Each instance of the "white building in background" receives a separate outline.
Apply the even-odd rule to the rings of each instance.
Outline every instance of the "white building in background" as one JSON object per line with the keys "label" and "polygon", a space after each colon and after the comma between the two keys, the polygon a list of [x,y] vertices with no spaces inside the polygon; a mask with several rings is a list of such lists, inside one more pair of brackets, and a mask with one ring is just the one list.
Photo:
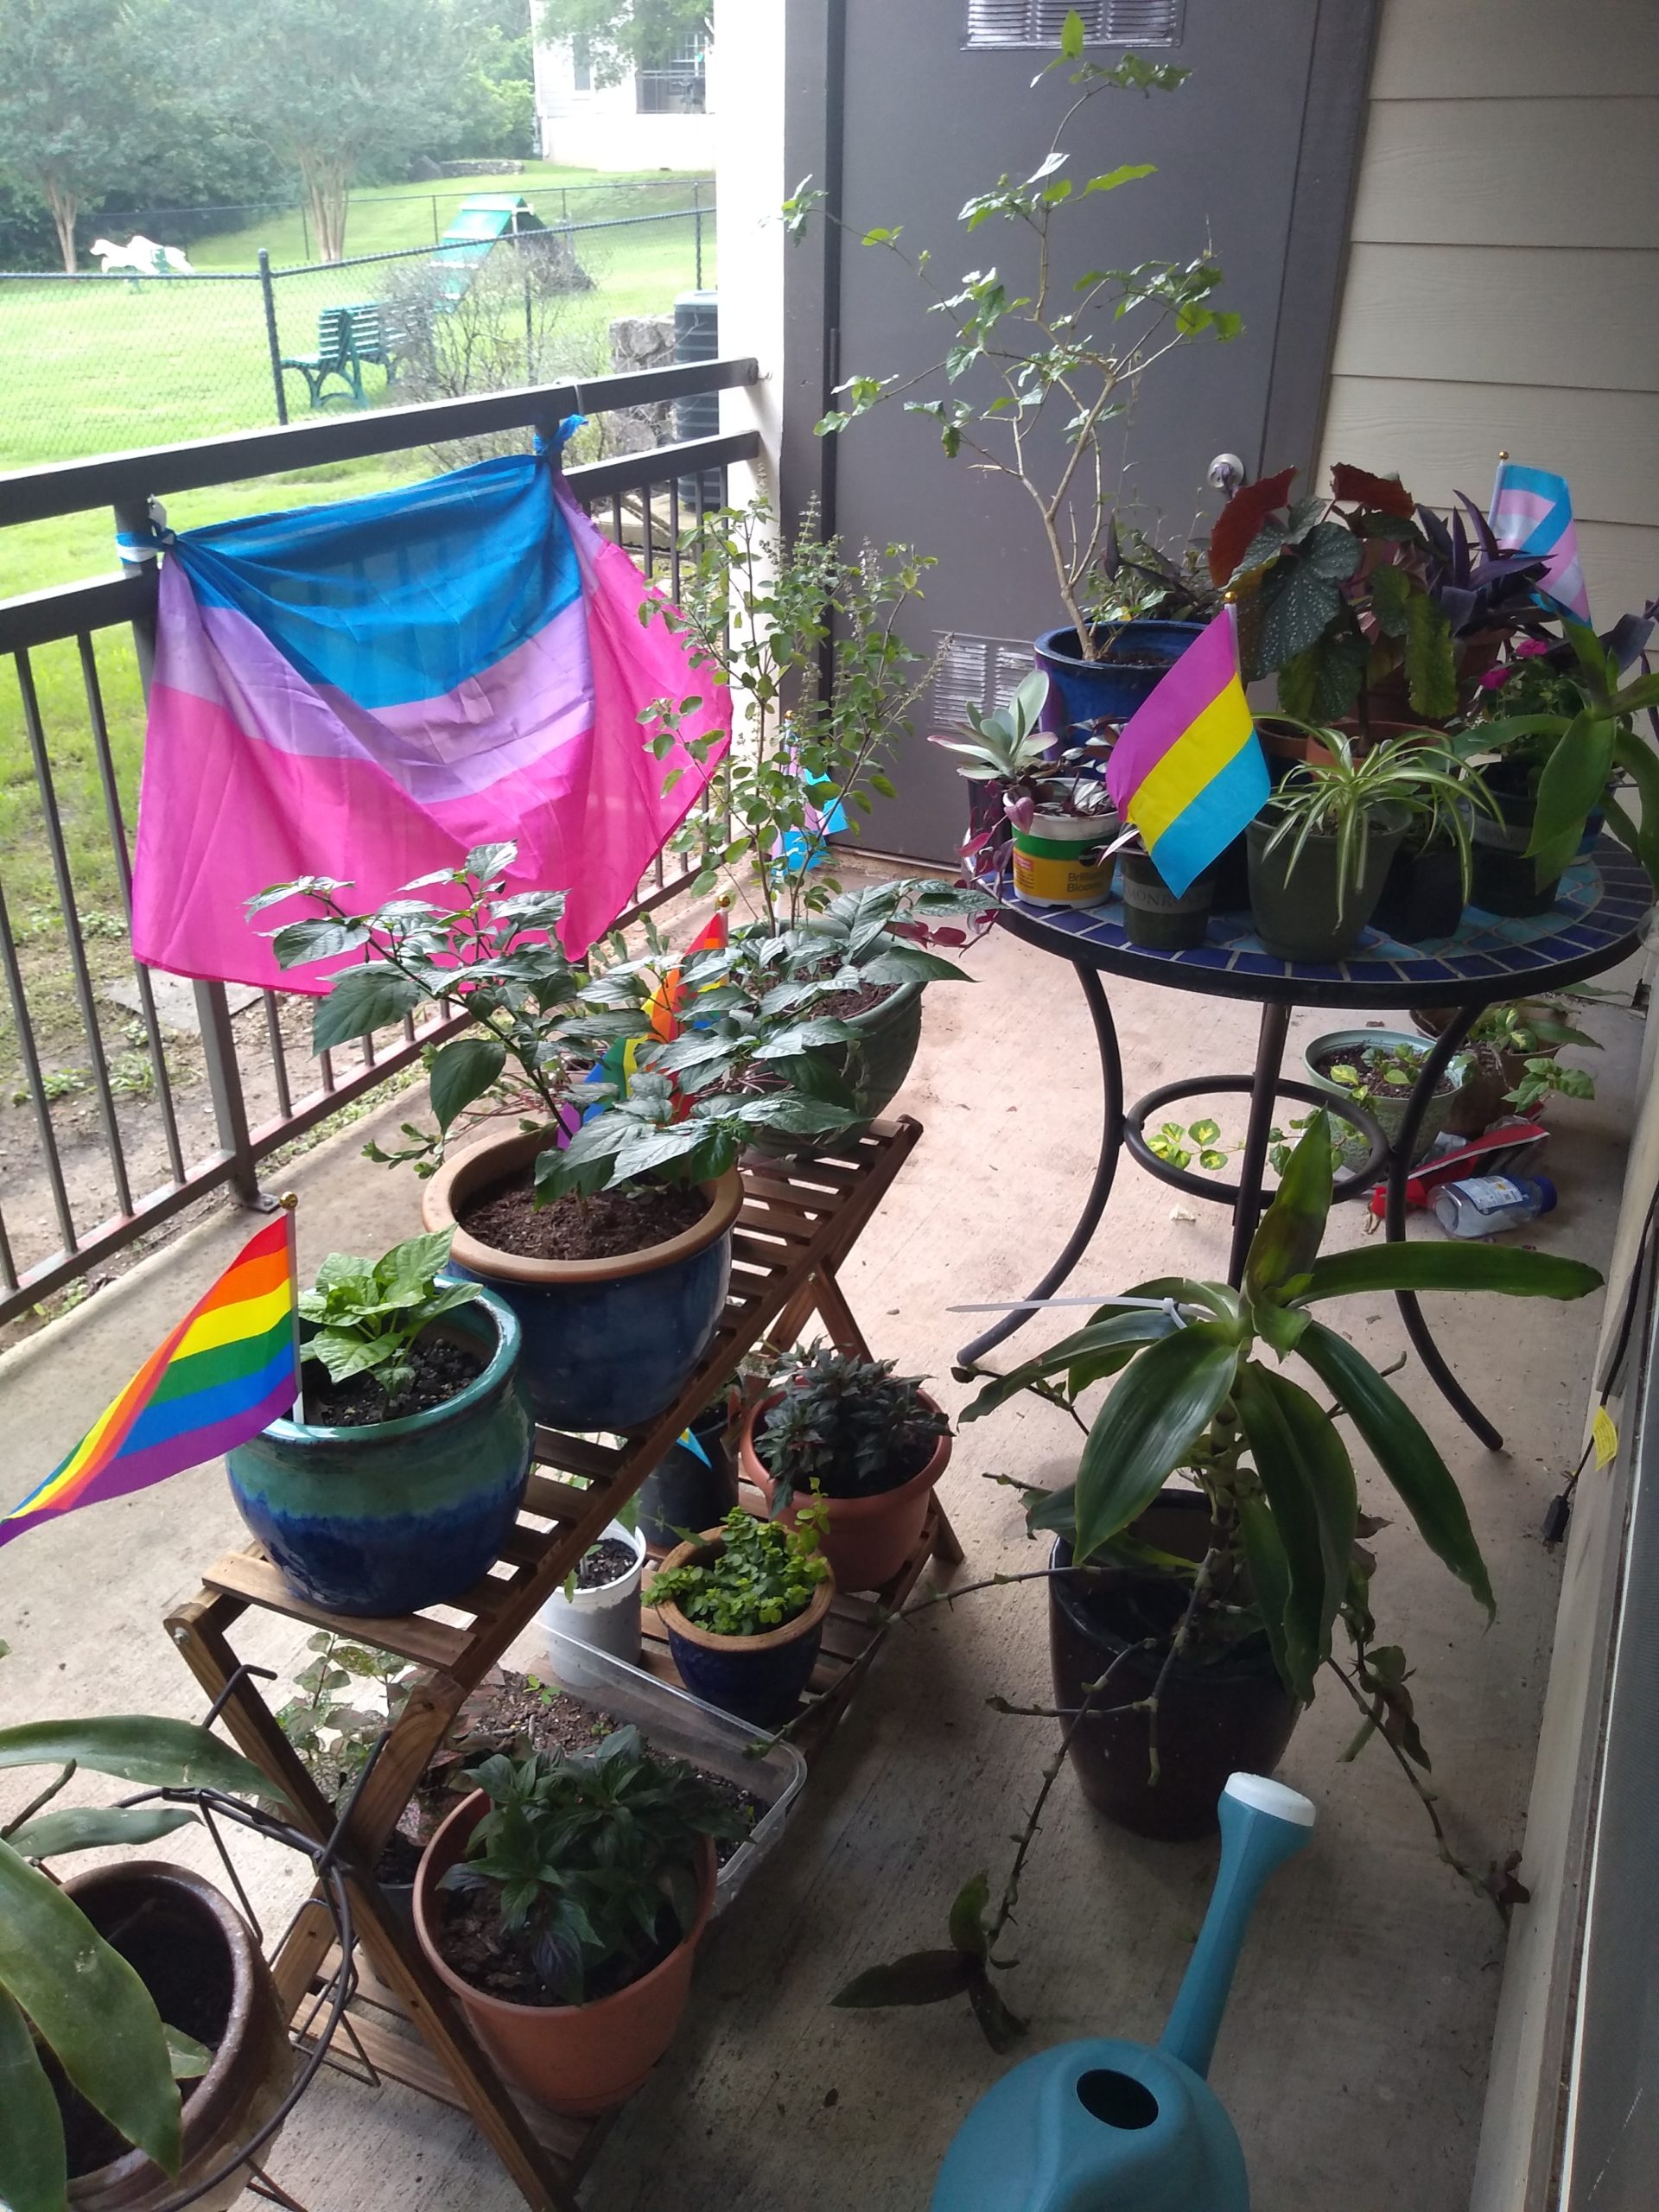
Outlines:
{"label": "white building in background", "polygon": [[715,160],[713,43],[700,35],[689,35],[674,59],[664,67],[638,70],[617,86],[596,86],[586,59],[571,42],[536,40],[533,59],[535,100],[539,151],[544,160],[620,172],[655,168],[677,170],[710,169]]}

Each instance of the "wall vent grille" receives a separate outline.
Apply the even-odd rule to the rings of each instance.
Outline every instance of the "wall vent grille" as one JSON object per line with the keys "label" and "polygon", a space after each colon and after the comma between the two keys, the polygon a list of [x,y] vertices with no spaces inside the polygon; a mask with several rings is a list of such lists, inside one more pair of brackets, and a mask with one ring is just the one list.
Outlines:
{"label": "wall vent grille", "polygon": [[994,48],[1058,49],[1066,15],[1075,4],[1084,21],[1088,44],[1147,47],[1175,47],[1181,42],[1185,0],[968,0],[965,46],[970,49]]}
{"label": "wall vent grille", "polygon": [[969,703],[983,711],[1007,706],[1020,682],[1031,672],[1033,663],[1031,643],[955,633],[939,636],[939,658],[931,685],[932,732],[948,734],[965,726]]}

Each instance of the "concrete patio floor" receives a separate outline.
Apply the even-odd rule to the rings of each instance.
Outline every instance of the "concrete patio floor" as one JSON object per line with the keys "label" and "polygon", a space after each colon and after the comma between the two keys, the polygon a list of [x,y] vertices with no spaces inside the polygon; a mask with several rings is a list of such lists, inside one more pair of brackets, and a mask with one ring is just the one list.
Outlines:
{"label": "concrete patio floor", "polygon": [[[985,1700],[1048,1701],[1046,1619],[1041,1592],[1020,1586],[979,1594],[897,1634],[810,1783],[794,1824],[704,1949],[691,2008],[675,2049],[619,2121],[583,2187],[583,2203],[613,2212],[918,2212],[957,2120],[1007,2063],[988,2052],[964,2005],[847,2015],[827,2001],[852,1974],[905,1950],[942,1943],[949,1897],[979,1867],[997,1886],[1053,1738],[1053,1724],[995,1715]],[[1456,2212],[1467,2202],[1504,1942],[1496,1915],[1437,1861],[1423,1813],[1380,1745],[1342,1764],[1355,1715],[1339,1694],[1322,1691],[1280,1769],[1319,1809],[1314,1843],[1267,1891],[1239,1973],[1212,2076],[1243,2138],[1258,2212]],[[842,1279],[873,1344],[958,1405],[952,1350],[972,1330],[947,1305],[1023,1294],[1060,1243],[1085,1185],[1096,1137],[1097,1083],[1085,1010],[1067,969],[999,933],[970,956],[976,984],[931,991],[922,1052],[899,1107],[924,1122],[925,1139]],[[1579,1451],[1600,1299],[1563,1309],[1544,1301],[1434,1301],[1433,1322],[1456,1369],[1510,1440],[1491,1456],[1464,1433],[1412,1363],[1398,1378],[1464,1485],[1502,1608],[1492,1630],[1397,1514],[1376,1543],[1379,1630],[1407,1646],[1442,1814],[1460,1851],[1482,1867],[1520,1846],[1560,1571],[1537,1537],[1543,1507]],[[199,1713],[194,1685],[160,1630],[162,1613],[242,1531],[217,1467],[41,1530],[0,1552],[0,1713],[8,1721],[100,1710]],[[1027,1871],[1006,1996],[1033,2024],[1033,2046],[1090,2031],[1155,2037],[1182,1973],[1215,1863],[1211,1847],[1152,1845],[1108,1827],[1065,1777]],[[244,1217],[220,1214],[0,1363],[5,1482],[15,1497],[55,1461],[247,1231]],[[373,2091],[325,2074],[281,2139],[271,2171],[313,2212],[413,2206],[506,2212],[521,2200],[463,2119],[397,2087]],[[1561,1198],[1535,1241],[1602,1264],[1611,1242],[1642,1023],[1612,1006],[1592,1011],[1599,1099],[1556,1109],[1549,1166]],[[963,1580],[1038,1565],[1013,1495],[984,1473],[1058,1484],[1070,1474],[1069,1425],[1034,1402],[964,1432],[942,1491],[968,1554]],[[1179,1198],[1129,1164],[1074,1287],[1103,1294],[1150,1274],[1224,1272],[1225,1214]],[[1130,1096],[1198,1069],[1244,1071],[1254,1058],[1254,1009],[1112,982]],[[336,1247],[375,1251],[410,1231],[415,1186],[360,1161],[361,1125],[283,1172],[299,1193],[302,1262]],[[1405,1349],[1392,1300],[1357,1300],[1333,1310],[1337,1323],[1379,1362]],[[253,1616],[244,1653],[292,1673],[304,1631]],[[1363,1020],[1363,1013],[1296,1016],[1291,1056],[1317,1031]],[[0,1807],[22,1802],[29,1777],[0,1777]],[[1391,1502],[1362,1461],[1366,1503],[1387,1514]],[[1361,1214],[1350,1208],[1333,1235],[1357,1240]]]}

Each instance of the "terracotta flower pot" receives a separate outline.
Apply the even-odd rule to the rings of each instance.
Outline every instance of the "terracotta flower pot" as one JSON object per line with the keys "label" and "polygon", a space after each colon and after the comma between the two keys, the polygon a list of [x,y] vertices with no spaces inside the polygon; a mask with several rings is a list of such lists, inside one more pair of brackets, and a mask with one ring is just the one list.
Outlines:
{"label": "terracotta flower pot", "polygon": [[[247,1925],[218,1890],[197,1873],[171,1863],[129,1859],[74,1876],[65,1886],[76,1904],[129,1961],[156,1999],[163,2018],[213,2049],[213,2063],[200,2079],[183,2084],[183,2167],[170,2179],[141,2149],[128,2148],[71,2181],[68,2196],[74,2212],[143,2212],[207,2177],[272,2117],[291,2085],[299,2058],[288,2042],[283,2013],[269,1970]],[[244,2193],[249,2176],[243,2165],[199,2201],[210,2212],[219,2212]],[[83,2105],[80,2120],[115,2144],[114,2132]]]}
{"label": "terracotta flower pot", "polygon": [[586,2117],[612,2109],[641,2087],[674,2037],[687,2001],[696,1950],[710,1917],[715,1893],[716,1862],[713,1844],[704,1840],[697,1919],[690,1931],[658,1966],[619,1991],[582,2005],[531,2005],[499,1999],[474,1987],[448,1965],[435,1941],[442,1909],[438,1886],[443,1874],[464,1858],[474,1828],[490,1805],[481,1790],[467,1797],[445,1820],[425,1848],[414,1885],[415,1935],[430,1965],[460,2003],[476,2036],[505,2076],[555,2113]]}
{"label": "terracotta flower pot", "polygon": [[[893,1489],[874,1496],[822,1500],[829,1518],[820,1548],[831,1568],[836,1586],[844,1591],[878,1589],[897,1573],[921,1536],[933,1488],[950,1460],[952,1439],[948,1433],[938,1436],[931,1456],[917,1473]],[[779,1402],[776,1393],[748,1409],[741,1433],[740,1453],[742,1475],[760,1491],[771,1510],[776,1484],[756,1450],[755,1432],[763,1414]],[[802,1500],[797,1497],[780,1517],[791,1525],[798,1520]],[[940,1410],[926,1394],[918,1394],[931,1411]]]}
{"label": "terracotta flower pot", "polygon": [[[677,1670],[692,1695],[760,1726],[775,1726],[789,1716],[809,1682],[821,1644],[823,1623],[836,1588],[833,1574],[817,1586],[811,1601],[802,1611],[777,1628],[751,1635],[721,1635],[692,1622],[670,1600],[657,1608]],[[709,1563],[723,1548],[723,1532],[715,1527],[671,1551],[662,1563],[664,1573],[684,1565]]]}

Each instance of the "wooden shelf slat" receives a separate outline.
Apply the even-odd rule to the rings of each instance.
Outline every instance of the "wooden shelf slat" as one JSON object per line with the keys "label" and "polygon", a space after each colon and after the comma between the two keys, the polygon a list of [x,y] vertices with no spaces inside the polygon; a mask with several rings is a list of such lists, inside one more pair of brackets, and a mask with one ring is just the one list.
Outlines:
{"label": "wooden shelf slat", "polygon": [[393,1653],[420,1664],[449,1673],[465,1653],[470,1642],[469,1632],[416,1615],[397,1618],[342,1616],[314,1605],[290,1590],[276,1567],[268,1559],[245,1552],[226,1554],[204,1578],[207,1587]]}

